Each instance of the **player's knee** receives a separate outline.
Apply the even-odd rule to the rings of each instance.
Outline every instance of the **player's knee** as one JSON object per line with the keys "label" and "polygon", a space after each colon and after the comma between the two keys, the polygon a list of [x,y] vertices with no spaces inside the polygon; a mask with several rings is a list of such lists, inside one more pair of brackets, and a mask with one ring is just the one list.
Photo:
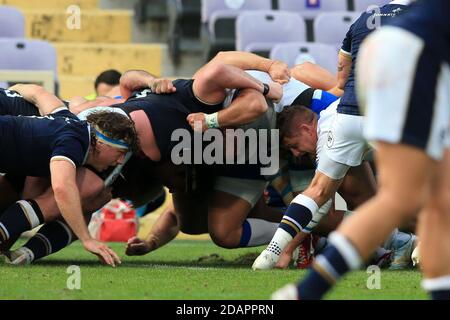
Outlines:
{"label": "player's knee", "polygon": [[443,216],[447,215],[450,210],[450,190],[440,190],[438,193],[431,195],[427,204],[427,214],[441,215]]}
{"label": "player's knee", "polygon": [[230,232],[226,232],[226,230],[210,230],[210,236],[213,242],[218,246],[223,248],[230,249],[237,248],[239,243],[239,239],[235,239]]}

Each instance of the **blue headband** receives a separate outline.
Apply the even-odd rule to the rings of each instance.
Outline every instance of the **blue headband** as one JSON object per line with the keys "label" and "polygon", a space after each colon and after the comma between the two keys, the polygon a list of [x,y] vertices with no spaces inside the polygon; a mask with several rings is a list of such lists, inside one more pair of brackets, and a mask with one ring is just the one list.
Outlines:
{"label": "blue headband", "polygon": [[123,140],[121,140],[110,138],[104,135],[100,130],[96,128],[95,131],[97,138],[101,140],[106,144],[116,148],[123,149],[129,149],[129,145]]}

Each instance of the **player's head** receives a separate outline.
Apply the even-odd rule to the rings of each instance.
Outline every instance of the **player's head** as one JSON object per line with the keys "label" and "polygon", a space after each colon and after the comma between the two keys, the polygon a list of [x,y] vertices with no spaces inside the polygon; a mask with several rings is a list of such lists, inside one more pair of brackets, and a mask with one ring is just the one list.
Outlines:
{"label": "player's head", "polygon": [[112,69],[111,70],[107,70],[99,74],[95,81],[95,90],[98,96],[106,96],[108,92],[114,88],[114,87],[119,85],[121,76],[121,73],[116,70]]}
{"label": "player's head", "polygon": [[280,139],[282,146],[292,152],[292,154],[296,157],[300,156],[306,153],[315,153],[317,142],[317,117],[315,113],[306,107],[299,105],[294,105],[285,108],[278,116],[277,125],[280,131]]}
{"label": "player's head", "polygon": [[139,143],[133,121],[126,116],[119,113],[107,111],[100,111],[91,113],[87,116],[87,120],[91,125],[91,153],[88,163],[101,172],[110,166],[114,166],[123,162],[127,152],[136,152],[138,149],[138,143]]}

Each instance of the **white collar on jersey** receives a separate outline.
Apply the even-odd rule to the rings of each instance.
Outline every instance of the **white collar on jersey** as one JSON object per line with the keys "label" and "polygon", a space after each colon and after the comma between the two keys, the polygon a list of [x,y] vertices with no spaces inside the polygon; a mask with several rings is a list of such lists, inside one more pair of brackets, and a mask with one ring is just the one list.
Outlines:
{"label": "white collar on jersey", "polygon": [[409,5],[414,1],[416,0],[395,0],[393,1],[392,1],[388,4],[392,5],[396,4],[401,5]]}

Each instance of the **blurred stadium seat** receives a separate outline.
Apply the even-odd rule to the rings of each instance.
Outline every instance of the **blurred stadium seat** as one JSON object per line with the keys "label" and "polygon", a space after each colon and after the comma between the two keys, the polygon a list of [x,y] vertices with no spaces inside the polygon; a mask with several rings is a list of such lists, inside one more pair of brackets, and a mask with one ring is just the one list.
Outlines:
{"label": "blurred stadium seat", "polygon": [[278,43],[300,41],[306,41],[306,27],[304,19],[296,13],[285,12],[281,11],[248,11],[239,15],[236,24],[236,49],[242,51],[250,51],[268,57],[273,46]]}
{"label": "blurred stadium seat", "polygon": [[135,3],[134,10],[134,14],[135,20],[139,23],[143,24],[149,20],[166,20],[168,17],[167,0],[140,0]]}
{"label": "blurred stadium seat", "polygon": [[323,13],[317,16],[314,21],[314,38],[316,42],[321,43],[329,44],[334,46],[339,49],[351,25],[361,14],[357,12],[326,12],[328,13]]}
{"label": "blurred stadium seat", "polygon": [[291,68],[296,65],[307,61],[312,62],[321,66],[333,74],[337,73],[338,52],[334,46],[318,43],[297,42],[287,43],[278,44],[272,48],[269,58],[284,61]]}
{"label": "blurred stadium seat", "polygon": [[1,50],[0,57],[0,70],[45,70],[54,72],[55,78],[55,92],[57,92],[58,81],[57,66],[57,60],[56,51],[53,45],[47,41],[18,38],[0,38],[0,46]]}
{"label": "blurred stadium seat", "polygon": [[202,31],[201,35],[205,54],[207,60],[211,59],[218,51],[224,51],[235,50],[236,35],[235,26],[237,16],[242,12],[248,10],[272,10],[272,0],[251,0],[235,1],[235,2],[223,0],[202,0]]}
{"label": "blurred stadium seat", "polygon": [[347,0],[301,0],[303,1],[295,0],[278,0],[278,6],[279,10],[294,12],[298,12],[306,19],[314,19],[318,15],[324,12],[337,11],[345,11],[349,9],[347,4]]}
{"label": "blurred stadium seat", "polygon": [[354,3],[354,11],[362,13],[363,12],[367,10],[369,6],[373,5],[380,6],[384,5],[390,2],[390,0],[355,0]]}
{"label": "blurred stadium seat", "polygon": [[180,55],[183,50],[193,50],[197,49],[194,42],[200,40],[201,14],[201,0],[168,0],[169,30],[168,39],[169,47],[169,51],[173,62],[177,65],[180,61]]}
{"label": "blurred stadium seat", "polygon": [[0,6],[0,37],[4,37],[21,38],[25,36],[25,19],[21,11],[13,7],[7,6]]}

